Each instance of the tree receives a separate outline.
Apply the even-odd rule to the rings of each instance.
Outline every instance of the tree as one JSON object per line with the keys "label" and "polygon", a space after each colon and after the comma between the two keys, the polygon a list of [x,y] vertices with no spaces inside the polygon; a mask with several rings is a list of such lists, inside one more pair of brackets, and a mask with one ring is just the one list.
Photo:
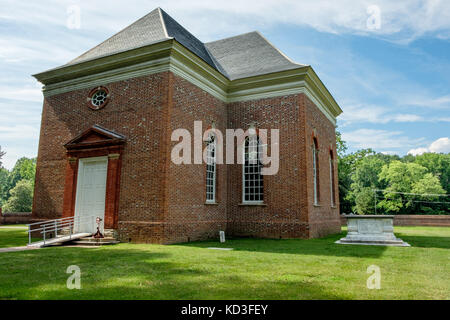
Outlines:
{"label": "tree", "polygon": [[7,185],[9,172],[8,170],[4,168],[0,168],[0,208],[6,200],[8,192]]}
{"label": "tree", "polygon": [[450,194],[450,154],[425,153],[417,156],[416,155],[415,162],[420,165],[427,168],[430,173],[439,178],[441,184],[445,191]]}
{"label": "tree", "polygon": [[386,163],[376,155],[369,155],[357,162],[357,165],[351,176],[352,184],[351,182],[350,190],[347,196],[347,200],[348,200],[355,204],[352,208],[359,214],[366,214],[374,212],[374,189],[379,189],[384,187],[381,181],[380,183],[378,176],[381,172],[382,168]]}
{"label": "tree", "polygon": [[10,197],[3,208],[5,212],[29,212],[32,210],[33,192],[33,183],[29,180],[20,180],[12,190],[10,190]]}
{"label": "tree", "polygon": [[2,157],[7,153],[1,150],[1,145],[0,147],[0,168],[2,168],[2,160],[1,162]]}
{"label": "tree", "polygon": [[338,171],[339,189],[340,209],[342,213],[349,213],[353,209],[354,203],[353,199],[347,197],[351,189],[352,179],[352,174],[360,161],[369,155],[373,155],[374,151],[371,149],[362,149],[350,154],[346,155],[339,156],[338,163]]}
{"label": "tree", "polygon": [[354,202],[355,204],[353,208],[358,214],[374,214],[375,202],[375,198],[373,189],[370,187],[365,187],[358,190],[359,191],[354,193]]}
{"label": "tree", "polygon": [[336,130],[336,149],[338,157],[340,158],[344,157],[345,153],[346,152],[348,148],[345,141],[343,139],[342,141],[342,136],[340,132]]}
{"label": "tree", "polygon": [[417,200],[417,196],[403,193],[416,193],[420,194],[427,193],[443,193],[444,191],[440,185],[439,180],[433,174],[428,172],[428,169],[414,162],[410,162],[392,161],[389,165],[384,165],[379,175],[379,179],[387,184],[384,193],[384,199],[380,201],[378,207],[383,209],[388,213],[399,213],[410,214],[415,213],[418,209],[417,204],[420,204],[421,199]]}
{"label": "tree", "polygon": [[442,202],[447,202],[449,199],[445,197],[434,196],[434,194],[445,194],[445,191],[442,187],[438,178],[431,173],[426,173],[423,178],[418,181],[414,184],[412,189],[412,193],[420,194],[424,194],[426,196],[420,196],[420,200],[410,200],[410,206],[414,208],[415,211],[424,211],[424,213],[433,214],[438,214],[440,213],[445,214],[448,208],[448,204],[446,205],[442,205]]}

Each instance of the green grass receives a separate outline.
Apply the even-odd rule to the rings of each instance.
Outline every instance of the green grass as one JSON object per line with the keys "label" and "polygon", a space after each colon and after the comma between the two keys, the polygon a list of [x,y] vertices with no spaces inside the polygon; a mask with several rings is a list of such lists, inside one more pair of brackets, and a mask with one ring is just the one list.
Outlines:
{"label": "green grass", "polygon": [[[412,247],[393,247],[340,245],[333,243],[345,234],[310,240],[281,240],[243,239],[229,240],[223,244],[216,242],[199,242],[166,246],[160,245],[122,244],[97,248],[58,247],[18,252],[0,253],[0,299],[450,299],[450,228],[441,227],[395,227],[397,236],[410,243]],[[70,290],[66,288],[66,270],[69,265],[78,265],[81,269],[81,290]],[[381,267],[381,290],[369,290],[366,286],[368,266],[373,264]],[[21,245],[26,243],[26,235],[20,230],[0,229],[0,246],[7,246],[21,237]],[[233,247],[234,251],[223,251],[206,249],[212,247]]]}
{"label": "green grass", "polygon": [[28,237],[27,229],[27,225],[22,225],[16,224],[18,225],[0,225],[0,248],[12,247],[25,246],[28,242],[27,235]]}

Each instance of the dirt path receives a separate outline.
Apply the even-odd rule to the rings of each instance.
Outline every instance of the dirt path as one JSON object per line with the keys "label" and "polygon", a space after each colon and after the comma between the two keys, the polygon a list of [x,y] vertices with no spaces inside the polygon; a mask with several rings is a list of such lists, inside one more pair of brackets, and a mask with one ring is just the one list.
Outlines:
{"label": "dirt path", "polygon": [[23,251],[27,250],[31,250],[40,249],[38,248],[31,248],[26,246],[22,246],[20,247],[16,247],[0,248],[0,253],[9,252]]}

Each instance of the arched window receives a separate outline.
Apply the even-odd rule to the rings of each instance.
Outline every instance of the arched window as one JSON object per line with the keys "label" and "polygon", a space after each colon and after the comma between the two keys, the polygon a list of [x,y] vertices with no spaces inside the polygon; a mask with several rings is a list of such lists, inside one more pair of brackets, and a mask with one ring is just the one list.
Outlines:
{"label": "arched window", "polygon": [[207,142],[206,169],[206,202],[216,202],[216,142],[215,135],[211,134]]}
{"label": "arched window", "polygon": [[245,140],[244,150],[243,157],[244,155],[243,172],[243,203],[262,203],[264,199],[263,180],[263,176],[261,175],[262,163],[261,164],[262,150],[259,138],[255,135],[250,135]]}
{"label": "arched window", "polygon": [[313,140],[313,170],[314,190],[314,204],[316,205],[318,204],[320,200],[319,183],[319,160],[318,153],[319,153],[317,140],[315,137]]}
{"label": "arched window", "polygon": [[334,164],[333,152],[334,151],[330,150],[330,188],[331,202],[331,206],[335,206],[335,183]]}

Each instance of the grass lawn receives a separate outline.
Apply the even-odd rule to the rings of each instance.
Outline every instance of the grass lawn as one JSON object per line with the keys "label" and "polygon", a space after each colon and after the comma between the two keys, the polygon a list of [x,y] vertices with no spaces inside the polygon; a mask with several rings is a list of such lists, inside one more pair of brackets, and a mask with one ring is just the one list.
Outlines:
{"label": "grass lawn", "polygon": [[[16,224],[14,225],[0,225],[0,248],[13,247],[25,246],[28,242],[27,225]],[[2,260],[0,256],[0,261]]]}
{"label": "grass lawn", "polygon": [[[214,242],[199,242],[167,246],[159,245],[124,244],[94,248],[57,247],[18,252],[0,253],[0,299],[450,299],[450,228],[441,227],[394,227],[397,235],[413,247],[392,247],[345,245],[333,244],[345,233],[320,239],[306,240],[279,240],[245,239],[228,240],[225,244]],[[26,241],[26,233],[19,229],[0,229],[0,247],[24,245]],[[78,265],[81,269],[81,290],[70,290],[66,288],[66,270],[69,265]],[[381,290],[369,290],[366,286],[368,266],[373,264],[381,267]],[[206,247],[231,247],[234,251],[211,250]]]}

